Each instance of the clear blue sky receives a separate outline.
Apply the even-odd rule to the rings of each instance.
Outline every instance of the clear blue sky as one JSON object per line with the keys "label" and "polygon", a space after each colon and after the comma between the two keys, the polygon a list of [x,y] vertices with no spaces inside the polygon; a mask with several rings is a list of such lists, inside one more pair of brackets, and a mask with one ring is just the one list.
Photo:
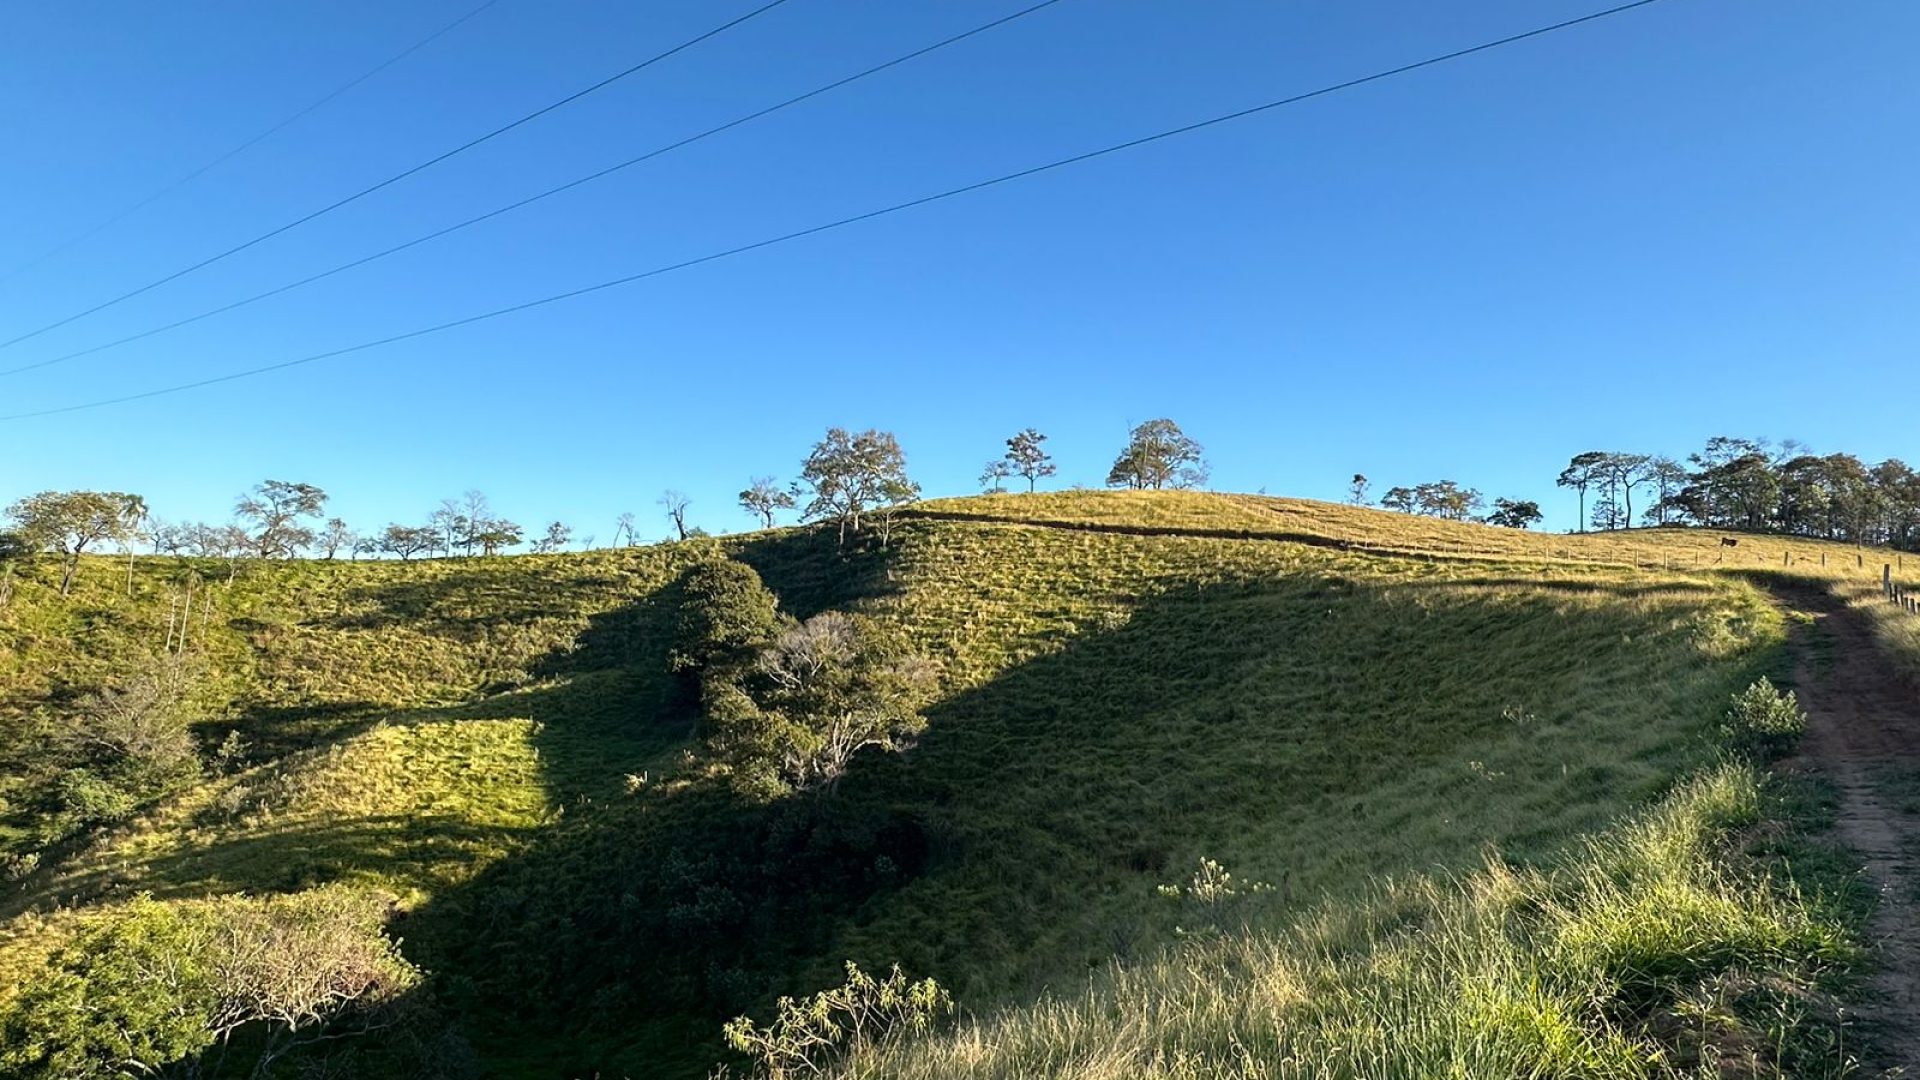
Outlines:
{"label": "clear blue sky", "polygon": [[[0,501],[48,487],[142,491],[162,517],[224,519],[236,494],[265,476],[319,483],[356,526],[422,519],[440,498],[476,487],[525,524],[560,517],[606,541],[622,509],[664,534],[653,500],[669,486],[692,494],[694,521],[718,530],[745,525],[732,497],[756,473],[788,478],[827,425],[893,429],[929,494],[964,494],[1007,435],[1031,423],[1050,433],[1064,483],[1099,484],[1129,422],[1170,415],[1206,444],[1218,487],[1337,499],[1356,469],[1387,485],[1451,477],[1495,495],[1540,498],[1563,528],[1574,515],[1550,481],[1570,453],[1596,447],[1684,453],[1715,433],[1798,437],[1819,449],[1915,459],[1920,337],[1920,6],[1908,0],[1669,0],[1611,20],[988,192],[507,319],[263,377],[96,411],[0,424]],[[457,236],[192,328],[0,382],[0,413],[46,408],[186,381],[394,333],[769,236],[1605,7],[1568,0],[1068,0],[988,36]],[[188,172],[472,7],[477,0],[255,4],[69,0],[15,7],[0,49],[0,274]],[[0,283],[0,340],[72,313],[329,202],[755,6],[754,0],[501,1],[482,15],[256,147],[82,244]],[[1,353],[0,368],[33,362],[193,313],[488,209],[1024,6],[1021,0],[793,0],[753,22],[438,168],[200,273]]]}

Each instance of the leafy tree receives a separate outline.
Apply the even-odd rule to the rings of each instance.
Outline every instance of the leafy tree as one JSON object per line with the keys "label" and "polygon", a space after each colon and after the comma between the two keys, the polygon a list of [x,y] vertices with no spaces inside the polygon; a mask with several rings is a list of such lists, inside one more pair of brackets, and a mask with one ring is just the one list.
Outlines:
{"label": "leafy tree", "polygon": [[1871,474],[1877,498],[1875,503],[1880,518],[1876,523],[1877,535],[1889,544],[1909,551],[1920,546],[1920,473],[1898,459],[1891,459],[1874,467]]}
{"label": "leafy tree", "polygon": [[1503,498],[1496,498],[1492,512],[1485,519],[1486,523],[1497,526],[1524,530],[1541,521],[1544,516],[1538,504],[1533,501],[1520,501]]}
{"label": "leafy tree", "polygon": [[779,487],[772,477],[756,477],[738,496],[739,506],[761,519],[762,528],[773,528],[775,512],[794,509],[796,502],[794,493]]}
{"label": "leafy tree", "polygon": [[771,797],[796,789],[832,786],[857,751],[865,747],[896,747],[925,725],[917,710],[931,684],[936,670],[876,624],[832,610],[801,622],[779,614],[777,600],[750,566],[722,556],[688,570],[669,663],[672,670],[697,680],[709,747],[729,768],[736,788],[757,797]]}
{"label": "leafy tree", "polygon": [[1204,483],[1207,476],[1202,447],[1182,431],[1172,420],[1163,418],[1148,421],[1137,426],[1131,431],[1128,443],[1114,463],[1107,480],[1109,486],[1137,489],[1192,488]]}
{"label": "leafy tree", "polygon": [[145,504],[138,496],[120,492],[48,491],[15,502],[8,510],[17,540],[34,551],[51,551],[62,555],[61,595],[69,595],[83,553],[96,544],[129,539]]}
{"label": "leafy tree", "polygon": [[396,556],[404,562],[421,553],[431,553],[440,544],[443,533],[439,527],[432,525],[417,527],[390,524],[380,536],[380,550]]}
{"label": "leafy tree", "polygon": [[1614,529],[1631,527],[1633,517],[1633,491],[1644,482],[1651,459],[1648,455],[1622,452],[1605,452],[1593,466],[1597,476],[1606,486],[1608,507],[1618,507],[1617,512],[1609,514],[1607,528]]}
{"label": "leafy tree", "polygon": [[832,428],[804,461],[800,478],[812,495],[803,515],[808,520],[834,520],[838,523],[840,544],[845,544],[848,533],[859,534],[865,516],[880,512],[883,546],[892,516],[885,512],[918,498],[919,486],[907,477],[903,452],[893,434],[870,429],[855,435],[841,428]]}
{"label": "leafy tree", "polygon": [[829,611],[802,622],[789,621],[758,653],[751,674],[741,682],[713,687],[705,702],[714,744],[733,768],[737,787],[764,796],[833,785],[843,775],[855,752],[868,747],[896,749],[925,726],[917,708],[932,684],[934,671],[930,663],[908,652],[901,643],[861,617]]}
{"label": "leafy tree", "polygon": [[235,511],[241,518],[252,521],[256,529],[253,539],[255,553],[262,558],[292,558],[315,541],[313,530],[301,524],[302,519],[317,517],[321,514],[328,497],[323,490],[310,484],[273,480],[267,480],[239,499]]}
{"label": "leafy tree", "polygon": [[479,547],[483,556],[492,557],[504,549],[520,545],[523,541],[522,529],[518,524],[501,518],[489,518],[485,521],[480,529],[471,535],[469,550],[473,546]]}
{"label": "leafy tree", "polygon": [[1685,467],[1671,457],[1656,456],[1649,459],[1646,471],[1646,480],[1655,489],[1656,501],[1643,515],[1643,524],[1666,525],[1681,512],[1678,496],[1688,481],[1689,475]]}
{"label": "leafy tree", "polygon": [[341,518],[336,517],[328,520],[324,528],[316,537],[316,544],[326,560],[332,561],[341,550],[352,551],[356,545],[358,538]]}
{"label": "leafy tree", "polygon": [[676,539],[683,541],[688,539],[688,528],[686,522],[686,514],[691,502],[690,498],[682,492],[669,489],[656,501],[664,510],[676,533]]}
{"label": "leafy tree", "polygon": [[1418,511],[1423,514],[1450,520],[1467,520],[1474,516],[1483,504],[1482,495],[1476,490],[1462,487],[1453,481],[1440,481],[1420,484],[1415,487],[1415,500]]}
{"label": "leafy tree", "polygon": [[1587,519],[1586,498],[1589,489],[1600,477],[1600,463],[1607,457],[1604,452],[1590,451],[1575,455],[1556,480],[1556,486],[1575,490],[1579,498],[1578,514],[1579,530],[1585,531]]}
{"label": "leafy tree", "polygon": [[1418,484],[1411,488],[1398,486],[1388,490],[1381,500],[1382,507],[1391,510],[1453,520],[1468,520],[1478,512],[1483,503],[1481,494],[1476,490],[1462,487],[1452,480]]}
{"label": "leafy tree", "polygon": [[1033,492],[1039,479],[1055,476],[1057,469],[1050,454],[1043,447],[1048,437],[1034,428],[1028,427],[1007,440],[1007,450],[1004,460],[1006,471],[1003,476],[1018,476],[1026,479],[1029,485],[1029,494]]}
{"label": "leafy tree", "polygon": [[1350,482],[1348,492],[1348,501],[1351,505],[1360,506],[1366,505],[1370,482],[1364,474],[1355,473]]}

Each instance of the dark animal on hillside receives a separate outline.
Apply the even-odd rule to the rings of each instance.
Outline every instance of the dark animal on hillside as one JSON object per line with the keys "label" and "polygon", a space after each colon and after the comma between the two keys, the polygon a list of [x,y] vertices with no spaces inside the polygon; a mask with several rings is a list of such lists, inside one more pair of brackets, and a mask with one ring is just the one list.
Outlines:
{"label": "dark animal on hillside", "polygon": [[1720,543],[1722,547],[1737,547],[1739,541],[1735,538],[1727,537],[1722,537]]}

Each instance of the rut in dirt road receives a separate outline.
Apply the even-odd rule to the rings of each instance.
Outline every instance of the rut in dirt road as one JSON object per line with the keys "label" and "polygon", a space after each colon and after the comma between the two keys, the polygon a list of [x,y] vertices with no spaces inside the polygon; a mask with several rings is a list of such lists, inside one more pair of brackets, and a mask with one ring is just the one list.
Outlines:
{"label": "rut in dirt road", "polygon": [[1838,838],[1863,856],[1866,872],[1880,899],[1871,926],[1877,969],[1860,1015],[1869,1023],[1885,1065],[1901,1067],[1900,1075],[1920,1077],[1920,831],[1920,695],[1879,648],[1866,615],[1820,588],[1781,588],[1784,601],[1815,616],[1818,650],[1800,649],[1796,675],[1801,700],[1808,713],[1808,728],[1797,756],[1787,765],[1824,777],[1838,789]]}

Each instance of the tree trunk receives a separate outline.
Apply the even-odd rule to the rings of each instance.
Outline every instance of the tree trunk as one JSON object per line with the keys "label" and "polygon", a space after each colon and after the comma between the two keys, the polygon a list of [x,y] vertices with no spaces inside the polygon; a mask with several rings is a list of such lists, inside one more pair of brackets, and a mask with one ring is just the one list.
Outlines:
{"label": "tree trunk", "polygon": [[63,597],[68,596],[77,573],[79,558],[77,553],[67,557],[64,567],[60,588],[60,592]]}

